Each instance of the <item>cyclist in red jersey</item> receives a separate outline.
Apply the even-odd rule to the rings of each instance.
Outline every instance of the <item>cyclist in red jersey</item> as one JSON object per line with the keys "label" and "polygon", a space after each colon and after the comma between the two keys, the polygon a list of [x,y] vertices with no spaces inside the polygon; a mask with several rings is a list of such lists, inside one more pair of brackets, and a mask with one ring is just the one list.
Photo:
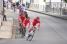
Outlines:
{"label": "cyclist in red jersey", "polygon": [[22,22],[26,19],[25,15],[20,14],[18,18],[18,19],[21,23],[22,24],[24,23]]}
{"label": "cyclist in red jersey", "polygon": [[26,19],[25,15],[20,14],[18,17],[19,25],[19,29],[20,33],[23,33],[24,29],[23,25],[23,21]]}
{"label": "cyclist in red jersey", "polygon": [[36,17],[33,21],[32,23],[33,27],[37,26],[37,23],[39,28],[40,26],[40,18],[38,17]]}
{"label": "cyclist in red jersey", "polygon": [[[40,26],[40,19],[41,18],[37,17],[33,20],[32,24],[32,28],[34,28],[34,30],[37,29],[39,30]],[[29,32],[33,31],[31,30],[30,28]]]}
{"label": "cyclist in red jersey", "polygon": [[[32,25],[33,26],[29,29],[29,33],[26,35],[27,39],[25,39],[31,41],[33,39],[34,35],[35,32],[37,28],[41,28],[40,27],[40,19],[41,18],[37,17],[33,20]],[[40,29],[38,29],[38,30],[39,30]]]}

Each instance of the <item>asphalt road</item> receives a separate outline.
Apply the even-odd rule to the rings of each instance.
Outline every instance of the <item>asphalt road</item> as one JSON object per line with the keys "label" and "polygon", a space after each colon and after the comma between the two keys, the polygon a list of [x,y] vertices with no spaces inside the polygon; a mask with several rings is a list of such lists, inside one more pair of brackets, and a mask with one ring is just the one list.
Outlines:
{"label": "asphalt road", "polygon": [[[31,19],[33,19],[37,16],[39,16],[41,21],[41,25],[40,30],[36,32],[32,41],[30,42],[25,40],[25,38],[14,39],[10,40],[10,39],[5,40],[7,39],[3,40],[0,40],[0,44],[67,44],[67,20],[63,20],[58,18],[53,17],[41,14],[29,11],[28,12],[28,13]],[[15,14],[14,18],[18,18],[17,17]],[[16,17],[15,17],[15,16],[16,16]]]}

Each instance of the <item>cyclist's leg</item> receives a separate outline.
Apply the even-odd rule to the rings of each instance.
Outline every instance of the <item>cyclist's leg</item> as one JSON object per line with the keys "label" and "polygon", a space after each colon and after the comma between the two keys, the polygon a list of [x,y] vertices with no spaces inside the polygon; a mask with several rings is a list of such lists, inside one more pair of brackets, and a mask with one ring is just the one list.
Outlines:
{"label": "cyclist's leg", "polygon": [[21,34],[22,30],[21,32],[22,28],[21,23],[19,23],[19,31]]}
{"label": "cyclist's leg", "polygon": [[26,28],[24,28],[24,37],[26,33]]}
{"label": "cyclist's leg", "polygon": [[26,30],[27,29],[23,28],[22,35],[25,36]]}

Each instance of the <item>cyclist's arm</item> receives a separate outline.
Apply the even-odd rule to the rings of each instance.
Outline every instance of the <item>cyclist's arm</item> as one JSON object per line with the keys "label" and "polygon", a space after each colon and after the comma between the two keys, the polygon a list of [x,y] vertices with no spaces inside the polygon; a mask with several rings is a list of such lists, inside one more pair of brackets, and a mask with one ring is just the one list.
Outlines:
{"label": "cyclist's arm", "polygon": [[37,23],[37,28],[39,31],[40,27],[40,23],[41,22]]}
{"label": "cyclist's arm", "polygon": [[25,26],[26,28],[25,24],[26,20],[25,22],[26,19],[25,19],[22,24],[24,28]]}
{"label": "cyclist's arm", "polygon": [[40,21],[38,27],[40,28]]}
{"label": "cyclist's arm", "polygon": [[30,22],[29,20],[29,24],[28,28],[30,28]]}
{"label": "cyclist's arm", "polygon": [[18,22],[21,23],[21,19],[19,15],[18,20]]}

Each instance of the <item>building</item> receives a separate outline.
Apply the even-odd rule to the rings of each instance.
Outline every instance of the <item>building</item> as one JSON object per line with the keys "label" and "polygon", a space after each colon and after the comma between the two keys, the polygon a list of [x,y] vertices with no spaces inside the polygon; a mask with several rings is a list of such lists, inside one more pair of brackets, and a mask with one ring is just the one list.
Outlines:
{"label": "building", "polygon": [[45,9],[45,1],[43,0],[30,0],[31,5],[30,3],[30,9],[33,9],[37,11],[44,11]]}

